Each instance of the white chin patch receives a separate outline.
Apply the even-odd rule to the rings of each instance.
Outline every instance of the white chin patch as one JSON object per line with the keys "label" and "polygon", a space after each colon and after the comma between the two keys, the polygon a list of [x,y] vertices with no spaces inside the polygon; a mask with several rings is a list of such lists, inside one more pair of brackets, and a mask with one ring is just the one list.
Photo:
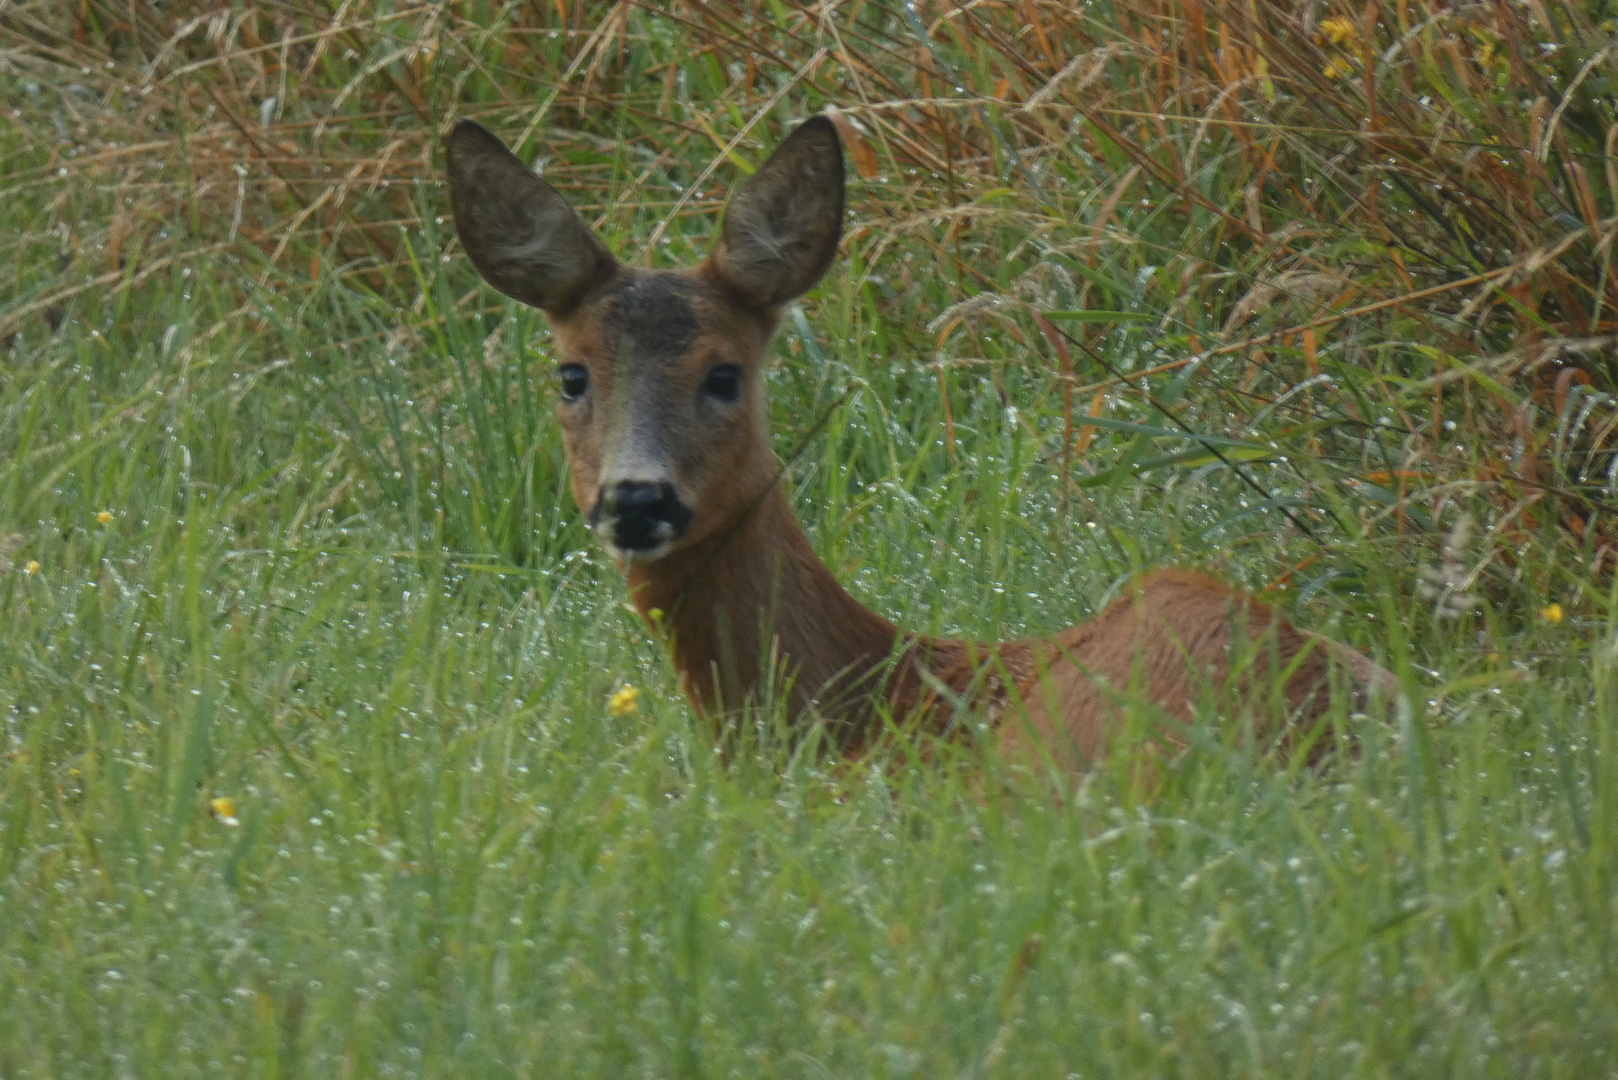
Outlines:
{"label": "white chin patch", "polygon": [[606,539],[604,543],[610,556],[623,567],[634,563],[647,564],[654,562],[666,555],[672,545],[670,541],[664,541],[651,548],[623,548]]}

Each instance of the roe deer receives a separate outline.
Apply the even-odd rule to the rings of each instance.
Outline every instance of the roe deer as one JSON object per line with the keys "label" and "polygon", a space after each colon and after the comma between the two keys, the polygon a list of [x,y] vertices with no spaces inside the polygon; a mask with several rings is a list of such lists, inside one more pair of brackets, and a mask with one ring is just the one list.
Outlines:
{"label": "roe deer", "polygon": [[836,257],[845,212],[842,142],[826,117],[801,124],[730,200],[713,252],[695,269],[652,271],[619,264],[562,198],[482,126],[462,120],[446,139],[450,194],[458,236],[477,271],[495,290],[547,313],[559,364],[560,414],[575,500],[625,576],[632,602],[655,633],[665,637],[687,694],[704,717],[761,697],[771,670],[787,674],[792,722],[821,719],[844,752],[857,755],[881,733],[884,715],[943,723],[962,702],[997,725],[1001,746],[1024,752],[1032,739],[1066,768],[1081,769],[1102,750],[1127,696],[1145,700],[1174,722],[1187,723],[1200,696],[1227,679],[1243,642],[1255,642],[1235,689],[1280,688],[1284,701],[1270,702],[1283,746],[1326,709],[1328,667],[1335,665],[1363,692],[1392,687],[1392,676],[1354,649],[1298,629],[1254,599],[1198,573],[1163,569],[1138,578],[1095,619],[1051,638],[986,644],[908,634],[852,598],[813,552],[783,493],[767,430],[763,358],[784,306],[815,285]]}

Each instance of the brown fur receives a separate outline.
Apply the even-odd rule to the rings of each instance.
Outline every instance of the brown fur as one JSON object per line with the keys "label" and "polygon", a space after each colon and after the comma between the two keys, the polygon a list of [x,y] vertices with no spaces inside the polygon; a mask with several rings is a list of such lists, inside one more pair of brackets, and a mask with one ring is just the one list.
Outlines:
{"label": "brown fur", "polygon": [[[1392,676],[1353,649],[1299,630],[1265,605],[1202,574],[1166,569],[1141,576],[1094,620],[1049,638],[980,644],[906,634],[852,598],[814,553],[783,496],[767,430],[762,359],[783,305],[818,281],[835,254],[843,208],[842,152],[831,124],[819,117],[802,125],[733,197],[714,253],[695,270],[649,271],[618,265],[553,190],[479,127],[463,121],[448,139],[451,196],[459,234],[474,264],[498,290],[548,312],[560,361],[588,372],[587,391],[559,404],[575,501],[596,522],[608,487],[622,483],[673,490],[688,521],[654,547],[613,548],[636,607],[670,647],[685,690],[700,712],[720,724],[724,712],[760,701],[768,686],[786,683],[789,714],[799,724],[820,719],[846,753],[859,754],[880,737],[882,715],[943,730],[961,710],[990,718],[1006,754],[1047,755],[1062,768],[1080,769],[1100,755],[1131,702],[1145,709],[1165,743],[1180,742],[1199,702],[1229,706],[1262,737],[1290,749],[1328,706],[1329,668],[1336,667],[1362,693],[1391,690]],[[737,370],[741,393],[719,398],[702,388],[719,367]]]}
{"label": "brown fur", "polygon": [[[778,489],[734,531],[652,563],[627,567],[631,600],[653,628],[667,638],[684,688],[701,713],[713,717],[756,699],[771,658],[791,677],[788,712],[801,720],[825,719],[840,747],[855,755],[880,739],[882,714],[940,730],[961,704],[992,717],[1002,753],[1021,760],[1047,753],[1061,767],[1078,770],[1098,758],[1131,700],[1154,707],[1166,742],[1182,743],[1175,727],[1191,723],[1196,704],[1231,689],[1252,709],[1257,735],[1286,749],[1326,711],[1331,663],[1359,692],[1392,690],[1392,676],[1352,649],[1299,630],[1267,606],[1200,573],[1168,569],[1142,575],[1095,619],[1048,639],[1027,639],[993,644],[907,635],[849,595],[816,556]],[[1243,662],[1237,686],[1227,689],[1233,651]],[[1281,700],[1258,700],[1280,681]]]}

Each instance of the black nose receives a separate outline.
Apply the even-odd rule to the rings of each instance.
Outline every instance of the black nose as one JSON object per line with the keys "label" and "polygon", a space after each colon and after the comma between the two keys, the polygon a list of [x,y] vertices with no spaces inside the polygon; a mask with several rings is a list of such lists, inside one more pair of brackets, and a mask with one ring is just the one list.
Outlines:
{"label": "black nose", "polygon": [[665,482],[620,481],[602,489],[596,510],[597,523],[606,526],[611,543],[618,548],[631,551],[646,551],[680,538],[692,518],[692,512],[681,501],[672,484]]}

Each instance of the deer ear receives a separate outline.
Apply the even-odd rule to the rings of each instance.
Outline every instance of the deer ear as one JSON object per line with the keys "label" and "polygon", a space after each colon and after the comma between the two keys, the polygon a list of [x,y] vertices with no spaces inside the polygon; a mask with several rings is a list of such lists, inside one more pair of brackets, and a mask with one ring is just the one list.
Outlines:
{"label": "deer ear", "polygon": [[834,259],[841,234],[844,203],[844,171],[841,142],[832,123],[822,115],[804,122],[780,145],[762,167],[737,190],[726,209],[718,243],[708,259],[713,270],[734,291],[759,307],[774,308],[803,294],[821,278]]}
{"label": "deer ear", "polygon": [[451,131],[446,144],[450,198],[457,235],[476,269],[488,284],[505,295],[556,316],[568,313],[591,287],[611,277],[617,263],[558,192],[532,172],[493,135],[473,121],[463,120]]}

